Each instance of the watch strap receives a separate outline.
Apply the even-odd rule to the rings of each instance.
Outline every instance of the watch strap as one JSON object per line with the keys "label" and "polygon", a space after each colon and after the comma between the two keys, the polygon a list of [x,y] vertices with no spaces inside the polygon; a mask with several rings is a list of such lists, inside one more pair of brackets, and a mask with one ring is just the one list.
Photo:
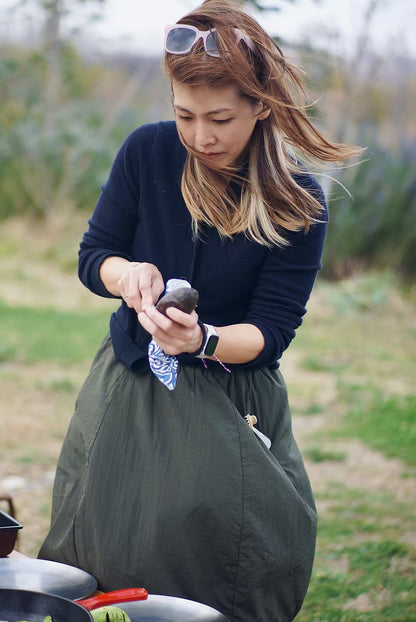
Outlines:
{"label": "watch strap", "polygon": [[203,322],[199,321],[198,320],[198,324],[201,328],[202,332],[202,341],[200,346],[196,351],[191,353],[194,356],[199,357],[203,351],[206,343],[207,337],[207,331],[206,327]]}
{"label": "watch strap", "polygon": [[206,324],[201,323],[201,327],[203,332],[203,341],[200,348],[194,355],[198,358],[205,358],[209,356],[213,356],[219,339],[218,335],[214,326]]}

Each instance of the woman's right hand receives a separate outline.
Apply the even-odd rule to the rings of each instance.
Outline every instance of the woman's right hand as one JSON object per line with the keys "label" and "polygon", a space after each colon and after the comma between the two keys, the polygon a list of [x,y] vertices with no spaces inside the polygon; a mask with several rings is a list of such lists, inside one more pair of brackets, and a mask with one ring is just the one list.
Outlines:
{"label": "woman's right hand", "polygon": [[130,308],[133,308],[138,313],[155,304],[159,297],[163,292],[165,288],[163,279],[161,273],[155,265],[145,262],[140,263],[130,263],[122,273],[117,283],[119,290],[119,294]]}
{"label": "woman's right hand", "polygon": [[100,277],[104,285],[109,293],[116,297],[122,297],[130,308],[133,308],[138,313],[142,311],[147,307],[155,304],[161,294],[164,290],[164,284],[162,276],[160,272],[156,266],[150,263],[142,262],[143,263],[132,262],[122,257],[116,256],[110,256],[105,258],[100,267]]}

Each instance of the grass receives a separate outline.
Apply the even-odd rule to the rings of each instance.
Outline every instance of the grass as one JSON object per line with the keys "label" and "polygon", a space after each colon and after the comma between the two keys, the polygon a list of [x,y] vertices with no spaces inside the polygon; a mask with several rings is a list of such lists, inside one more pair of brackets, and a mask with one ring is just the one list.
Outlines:
{"label": "grass", "polygon": [[390,458],[399,458],[411,467],[416,467],[416,394],[396,395],[384,395],[380,388],[346,384],[341,387],[341,394],[351,405],[334,436],[343,436],[359,438],[368,445]]}
{"label": "grass", "polygon": [[[294,344],[301,351],[300,367],[306,372],[310,372],[314,380],[308,387],[309,391],[315,386],[315,394],[307,396],[306,403],[299,410],[299,414],[319,414],[319,406],[322,402],[325,380],[330,379],[334,386],[336,403],[330,406],[334,409],[334,418],[327,430],[327,438],[357,438],[390,458],[399,458],[412,467],[416,466],[416,395],[415,391],[416,365],[416,327],[413,310],[415,305],[414,296],[409,299],[409,307],[394,287],[388,275],[380,275],[379,280],[371,274],[345,283],[336,284],[320,283],[319,294],[314,304],[325,307],[326,313],[316,313],[311,324],[308,317]],[[295,385],[295,393],[301,393],[302,387]],[[317,461],[323,458],[316,455],[312,459]],[[322,441],[322,429],[318,434]]]}
{"label": "grass", "polygon": [[304,325],[299,331],[294,346],[302,352],[301,365],[306,371],[332,374],[337,380],[346,378],[350,381],[366,381],[387,391],[397,392],[400,384],[407,388],[408,393],[414,392],[414,380],[416,372],[416,325],[414,311],[416,304],[415,290],[401,293],[385,275],[377,276],[371,274],[335,284],[319,281],[309,305],[310,313],[306,315]]}
{"label": "grass", "polygon": [[414,579],[416,568],[416,555],[414,549],[400,541],[404,527],[412,529],[414,516],[406,504],[397,506],[389,495],[363,495],[361,490],[349,490],[333,487],[326,497],[332,501],[332,505],[318,524],[318,550],[311,585],[302,611],[296,620],[300,622],[406,622],[416,621],[416,591]]}
{"label": "grass", "polygon": [[90,359],[92,354],[108,331],[109,315],[108,311],[74,311],[68,312],[51,309],[34,308],[10,306],[0,302],[0,362],[16,361],[26,364],[32,364],[42,361],[51,361],[64,365],[77,363]]}
{"label": "grass", "polygon": [[[315,491],[319,513],[317,552],[311,584],[302,610],[296,622],[416,622],[416,554],[414,532],[416,517],[414,502],[403,493],[400,503],[392,490],[382,484],[373,492],[370,487],[354,488],[355,482],[329,479],[335,465],[339,470],[347,459],[345,444],[354,439],[390,458],[400,459],[405,466],[404,475],[414,479],[416,460],[416,396],[414,392],[416,372],[416,325],[414,319],[414,292],[401,297],[388,276],[364,275],[358,279],[336,284],[320,283],[311,302],[315,307],[296,340],[294,348],[298,350],[300,363],[298,369],[308,376],[308,383],[294,375],[289,384],[289,391],[295,404],[294,413],[302,418],[306,427],[314,417],[324,417],[326,425],[310,432],[303,454],[305,458],[329,476],[328,483]],[[364,470],[361,474],[364,483],[368,478]]]}
{"label": "grass", "polygon": [[304,449],[303,452],[304,457],[308,458],[311,462],[319,463],[328,461],[337,462],[341,462],[346,460],[346,456],[345,452],[340,452],[316,446],[312,446]]}

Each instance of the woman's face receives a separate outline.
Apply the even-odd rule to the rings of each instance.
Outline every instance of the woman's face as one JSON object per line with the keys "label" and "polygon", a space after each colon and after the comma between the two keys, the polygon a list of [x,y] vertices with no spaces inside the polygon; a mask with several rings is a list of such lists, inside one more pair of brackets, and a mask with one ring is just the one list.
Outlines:
{"label": "woman's face", "polygon": [[193,86],[172,81],[173,103],[177,126],[186,144],[193,150],[201,154],[206,162],[212,162],[215,169],[234,163],[243,152],[249,141],[258,119],[266,118],[268,112],[263,111],[263,104],[260,102],[254,105],[247,99],[240,95],[234,86],[225,87]]}

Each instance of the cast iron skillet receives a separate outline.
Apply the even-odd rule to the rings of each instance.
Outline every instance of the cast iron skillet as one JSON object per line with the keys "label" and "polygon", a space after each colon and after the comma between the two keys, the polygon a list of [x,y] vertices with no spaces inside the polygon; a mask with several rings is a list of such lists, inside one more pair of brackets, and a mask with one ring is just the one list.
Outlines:
{"label": "cast iron skillet", "polygon": [[15,622],[26,620],[29,622],[43,622],[45,616],[49,615],[53,617],[54,622],[93,622],[90,612],[78,604],[62,597],[17,589],[9,589],[5,588],[0,590],[0,619],[9,622]]}
{"label": "cast iron skillet", "polygon": [[133,600],[143,600],[147,598],[147,591],[141,588],[133,588],[111,592],[77,602],[74,602],[60,596],[27,590],[0,588],[0,620],[11,622],[27,621],[32,622],[43,622],[45,617],[49,615],[53,618],[53,622],[92,622],[93,618],[87,609],[94,609],[105,605],[116,604],[121,601],[126,602]]}

